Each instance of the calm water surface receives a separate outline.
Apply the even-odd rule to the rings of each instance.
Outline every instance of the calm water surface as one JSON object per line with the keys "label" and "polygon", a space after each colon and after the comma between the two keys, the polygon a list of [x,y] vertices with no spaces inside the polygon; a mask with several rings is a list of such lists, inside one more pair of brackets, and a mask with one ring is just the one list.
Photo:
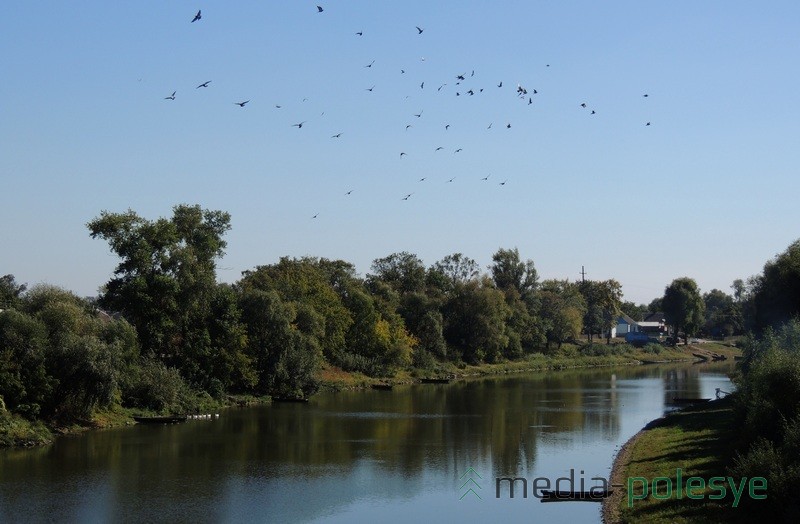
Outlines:
{"label": "calm water surface", "polygon": [[394,391],[360,391],[318,394],[307,404],[287,404],[224,410],[219,419],[191,421],[181,425],[128,427],[63,438],[42,449],[0,451],[0,522],[317,522],[324,523],[379,522],[600,522],[599,504],[578,502],[543,504],[531,496],[522,498],[519,486],[512,500],[506,487],[496,499],[495,478],[505,476],[556,480],[574,471],[576,488],[582,477],[587,487],[598,484],[592,477],[607,478],[615,450],[645,424],[665,412],[672,397],[714,397],[715,387],[730,391],[730,364],[646,366],[542,373],[461,381],[446,385],[415,385],[396,387]]}

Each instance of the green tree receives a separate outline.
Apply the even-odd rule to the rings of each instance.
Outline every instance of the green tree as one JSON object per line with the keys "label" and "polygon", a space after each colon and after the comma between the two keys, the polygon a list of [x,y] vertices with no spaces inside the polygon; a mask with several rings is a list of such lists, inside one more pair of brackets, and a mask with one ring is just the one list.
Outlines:
{"label": "green tree", "polygon": [[322,360],[321,338],[325,336],[324,317],[308,305],[292,304],[283,301],[276,290],[252,288],[243,292],[240,299],[242,315],[247,331],[248,354],[253,360],[257,378],[257,391],[275,396],[298,397],[307,398],[320,387],[315,376]]}
{"label": "green tree", "polygon": [[683,333],[684,343],[688,346],[688,337],[696,334],[703,324],[704,316],[704,303],[696,282],[692,278],[684,277],[673,280],[670,285],[666,287],[662,302],[663,311],[665,315],[667,324],[673,326],[676,337]]}
{"label": "green tree", "polygon": [[512,288],[518,292],[520,297],[525,300],[535,291],[538,281],[538,274],[532,260],[522,261],[517,248],[510,250],[501,248],[492,256],[493,264],[489,267],[494,284],[501,290]]}
{"label": "green tree", "polygon": [[604,281],[582,281],[578,287],[584,299],[586,306],[584,317],[584,325],[590,344],[594,334],[606,333],[607,343],[610,343],[610,329],[615,326],[619,313],[619,306],[622,295],[621,285],[615,279]]}
{"label": "green tree", "polygon": [[25,291],[27,287],[25,284],[18,284],[13,274],[8,274],[0,277],[0,309],[6,309],[13,308],[17,306],[21,297]]}
{"label": "green tree", "polygon": [[463,285],[457,286],[452,295],[445,304],[443,308],[445,338],[451,347],[455,348],[463,360],[470,363],[478,363],[485,360],[491,362],[498,361],[508,344],[508,337],[506,331],[506,321],[512,313],[506,303],[504,294],[495,288],[490,280],[471,280]]}
{"label": "green tree", "polygon": [[438,272],[446,278],[450,289],[458,284],[462,284],[479,276],[480,272],[480,267],[476,261],[460,253],[454,253],[443,258],[432,266],[429,271]]}
{"label": "green tree", "polygon": [[331,266],[316,259],[294,259],[287,257],[282,257],[277,264],[258,266],[253,271],[245,271],[243,278],[236,284],[244,293],[253,290],[276,291],[282,302],[297,305],[301,304],[310,308],[321,316],[324,333],[319,340],[322,351],[331,363],[339,365],[346,349],[346,335],[353,321],[351,314],[342,302],[342,296],[350,292],[345,289],[337,291],[332,283],[332,275]]}
{"label": "green tree", "polygon": [[733,297],[717,289],[713,289],[703,295],[704,308],[705,314],[703,329],[704,332],[710,335],[719,337],[730,336],[741,329],[739,311],[734,301]]}
{"label": "green tree", "polygon": [[650,310],[647,305],[643,304],[638,305],[633,302],[629,301],[622,301],[620,304],[620,312],[625,314],[635,321],[643,321],[645,316]]}
{"label": "green tree", "polygon": [[762,275],[754,282],[753,303],[753,326],[759,333],[768,327],[777,327],[800,314],[800,240],[796,240],[783,252],[765,264]]}
{"label": "green tree", "polygon": [[387,284],[400,294],[423,291],[425,287],[426,277],[426,270],[424,264],[416,255],[406,252],[399,252],[383,258],[374,260],[371,267],[373,274],[368,276],[368,280],[379,280]]}
{"label": "green tree", "polygon": [[547,346],[548,350],[551,343],[555,342],[560,349],[563,342],[576,339],[580,334],[583,328],[583,318],[586,307],[584,299],[579,290],[577,284],[564,280],[545,280],[540,287],[541,307],[541,314],[545,329]]}
{"label": "green tree", "polygon": [[174,207],[172,219],[145,220],[130,209],[124,213],[102,212],[100,216],[87,224],[92,237],[106,240],[114,253],[122,259],[112,278],[106,285],[99,302],[102,307],[120,313],[135,326],[144,351],[179,364],[188,343],[196,343],[201,336],[195,332],[208,319],[210,312],[208,307],[216,286],[216,259],[223,255],[226,244],[222,237],[230,228],[230,215],[224,212],[204,210],[197,206],[180,205]]}
{"label": "green tree", "polygon": [[31,419],[36,418],[50,399],[55,384],[53,378],[47,373],[46,356],[48,347],[47,328],[44,323],[22,312],[13,310],[0,313],[0,395],[4,400],[8,409]]}

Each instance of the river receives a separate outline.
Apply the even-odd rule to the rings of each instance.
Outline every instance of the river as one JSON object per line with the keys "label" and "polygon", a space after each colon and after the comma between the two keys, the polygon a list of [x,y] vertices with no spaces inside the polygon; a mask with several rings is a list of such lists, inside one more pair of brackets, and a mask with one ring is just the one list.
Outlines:
{"label": "river", "polygon": [[[307,404],[286,403],[224,410],[217,419],[189,421],[178,425],[145,425],[94,431],[58,439],[44,448],[0,450],[0,522],[317,522],[321,523],[534,522],[600,522],[600,504],[582,502],[541,503],[533,494],[533,480],[566,486],[571,475],[577,490],[582,479],[587,489],[608,478],[615,450],[647,423],[667,411],[672,397],[713,397],[717,387],[730,392],[732,363],[694,365],[680,364],[575,370],[462,380],[449,384],[397,386],[393,391],[352,391],[318,394]],[[512,500],[506,480],[497,498],[496,478],[525,478],[529,485],[526,498],[519,480]]]}

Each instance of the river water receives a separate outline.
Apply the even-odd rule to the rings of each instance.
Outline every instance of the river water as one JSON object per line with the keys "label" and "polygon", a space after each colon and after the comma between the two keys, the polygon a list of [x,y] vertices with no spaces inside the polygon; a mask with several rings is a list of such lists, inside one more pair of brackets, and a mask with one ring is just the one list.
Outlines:
{"label": "river water", "polygon": [[[531,488],[536,478],[567,488],[571,476],[574,488],[598,486],[608,476],[616,449],[646,424],[669,410],[672,397],[714,397],[715,389],[732,390],[728,376],[734,366],[724,364],[656,365],[511,375],[458,381],[451,384],[398,386],[392,391],[354,391],[318,394],[307,404],[283,403],[222,411],[216,420],[192,420],[180,425],[146,425],[98,431],[58,439],[53,445],[38,449],[0,450],[0,522],[318,522],[322,523],[533,522],[600,522],[600,504],[588,502],[541,503]],[[524,498],[522,481],[517,481],[513,499],[505,480],[497,498],[497,478],[525,478],[529,487]]]}

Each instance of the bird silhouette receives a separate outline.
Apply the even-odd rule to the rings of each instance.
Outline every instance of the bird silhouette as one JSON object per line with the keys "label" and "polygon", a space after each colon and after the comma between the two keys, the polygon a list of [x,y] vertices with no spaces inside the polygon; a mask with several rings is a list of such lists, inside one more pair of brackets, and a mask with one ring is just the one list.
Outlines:
{"label": "bird silhouette", "polygon": [[418,26],[416,26],[416,28],[418,32],[418,34],[422,34],[424,30],[425,29],[423,29]]}
{"label": "bird silhouette", "polygon": [[400,155],[401,158],[405,155],[407,154],[405,152],[401,152]]}
{"label": "bird silhouette", "polygon": [[530,97],[529,96],[528,105],[531,105],[532,103],[532,98]]}
{"label": "bird silhouette", "polygon": [[402,200],[407,200],[411,197],[413,193],[409,193],[411,194],[407,194],[404,198],[403,196]]}
{"label": "bird silhouette", "polygon": [[198,11],[194,17],[191,22],[192,23],[201,19],[201,10],[198,10]]}
{"label": "bird silhouette", "polygon": [[453,182],[455,177],[452,178],[446,181],[446,183],[451,183]]}
{"label": "bird silhouette", "polygon": [[646,94],[641,95],[646,98],[646,97],[650,97],[648,96],[650,95]]}
{"label": "bird silhouette", "polygon": [[506,185],[507,181],[507,180],[502,181],[504,182],[502,182],[498,184],[502,186]]}
{"label": "bird silhouette", "polygon": [[245,100],[247,101],[237,102],[235,102],[233,103],[243,108],[250,100]]}
{"label": "bird silhouette", "polygon": [[511,124],[509,122],[506,126],[507,129],[510,129],[511,128]]}
{"label": "bird silhouette", "polygon": [[502,88],[503,82],[501,81],[497,86],[498,88]]}
{"label": "bird silhouette", "polygon": [[405,70],[403,69],[401,69],[401,74],[405,74]]}
{"label": "bird silhouette", "polygon": [[595,110],[592,110],[590,114],[592,115],[596,114]]}
{"label": "bird silhouette", "polygon": [[644,125],[648,126],[652,125],[651,124],[649,121]]}
{"label": "bird silhouette", "polygon": [[321,6],[317,5],[316,8],[317,8],[319,13],[323,12],[324,10]]}
{"label": "bird silhouette", "polygon": [[420,88],[423,89],[424,87],[424,83],[423,81],[420,85]]}
{"label": "bird silhouette", "polygon": [[450,126],[449,124],[446,124],[445,127],[446,130],[448,130]]}
{"label": "bird silhouette", "polygon": [[369,88],[366,88],[367,91],[372,92],[375,86],[374,85]]}
{"label": "bird silhouette", "polygon": [[176,91],[173,91],[173,92],[170,96],[164,97],[164,99],[175,100]]}
{"label": "bird silhouette", "polygon": [[414,114],[415,117],[420,118],[423,112],[424,111],[420,111],[420,113],[418,114]]}
{"label": "bird silhouette", "polygon": [[413,127],[413,126],[409,124],[410,125],[406,125],[405,129],[407,130],[408,129],[412,127]]}
{"label": "bird silhouette", "polygon": [[490,123],[487,128],[487,129],[491,129],[493,124],[494,123]]}
{"label": "bird silhouette", "polygon": [[203,88],[208,87],[208,86],[211,82],[212,81],[207,81],[203,83],[202,83],[195,88],[197,89],[202,87]]}
{"label": "bird silhouette", "polygon": [[437,91],[441,91],[442,88],[448,84],[445,83],[443,84],[442,85],[438,87]]}
{"label": "bird silhouette", "polygon": [[364,66],[366,68],[371,68],[372,66],[375,62],[375,60],[372,61],[372,62]]}
{"label": "bird silhouette", "polygon": [[487,181],[490,176],[490,174],[485,177],[481,178],[481,180],[486,181]]}
{"label": "bird silhouette", "polygon": [[363,36],[363,31],[359,31],[359,32],[354,33],[359,36]]}
{"label": "bird silhouette", "polygon": [[457,80],[458,80],[462,81],[466,79],[465,78],[464,74],[461,74],[456,76]]}
{"label": "bird silhouette", "polygon": [[426,179],[426,177],[421,177],[423,178],[420,178],[419,182],[425,181]]}
{"label": "bird silhouette", "polygon": [[339,133],[338,133],[332,136],[331,138],[340,138],[342,134],[341,132]]}
{"label": "bird silhouette", "polygon": [[300,129],[306,122],[307,121],[303,121],[301,122],[296,124],[292,124],[291,127],[298,127]]}
{"label": "bird silhouette", "polygon": [[463,151],[463,149],[461,148],[459,148],[455,150],[454,153],[454,154]]}
{"label": "bird silhouette", "polygon": [[466,92],[471,96],[475,95],[474,94],[474,91],[471,89]]}
{"label": "bird silhouette", "polygon": [[311,217],[312,219],[316,219],[318,217],[318,213],[316,214]]}
{"label": "bird silhouette", "polygon": [[582,103],[579,105],[583,108],[586,108],[587,106],[587,104],[586,103]]}
{"label": "bird silhouette", "polygon": [[350,195],[353,191],[354,190],[350,190],[346,192],[345,195]]}

